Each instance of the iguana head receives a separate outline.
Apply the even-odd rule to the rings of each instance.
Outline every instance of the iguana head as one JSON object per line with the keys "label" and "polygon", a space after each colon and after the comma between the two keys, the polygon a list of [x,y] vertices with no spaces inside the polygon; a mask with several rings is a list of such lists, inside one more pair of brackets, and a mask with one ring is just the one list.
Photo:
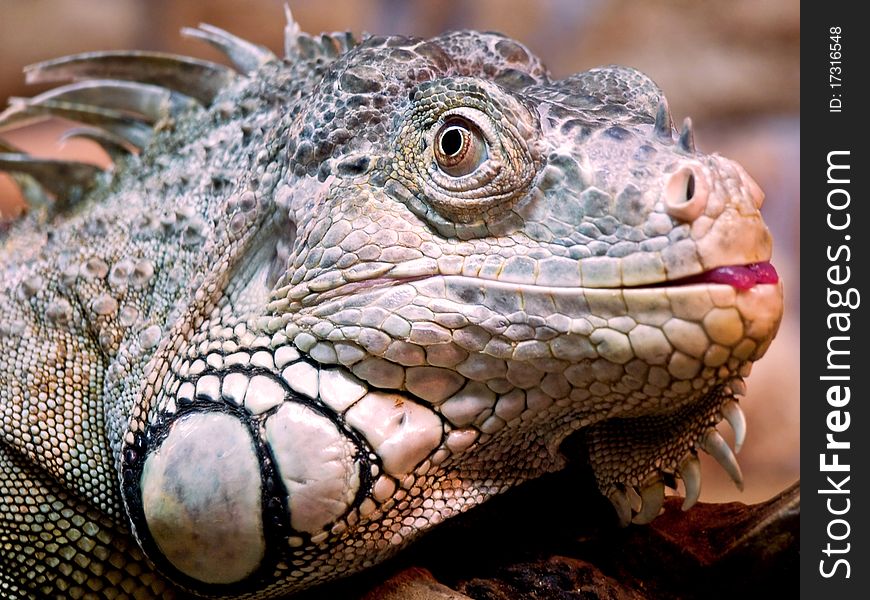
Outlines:
{"label": "iguana head", "polygon": [[259,114],[248,172],[228,193],[211,199],[214,231],[205,233],[224,254],[203,254],[205,277],[185,300],[149,363],[122,447],[122,486],[135,533],[151,559],[182,585],[201,592],[288,591],[371,565],[435,524],[529,478],[562,466],[559,445],[569,433],[583,430],[600,489],[612,499],[623,521],[648,522],[660,511],[664,483],[684,479],[689,505],[698,498],[698,448],[713,453],[739,482],[739,467],[714,427],[724,416],[743,437],[742,415],[734,400],[753,361],[761,358],[777,330],[782,308],[781,288],[770,264],[771,239],[759,213],[764,194],[741,166],[724,158],[696,151],[690,123],[675,132],[663,94],[646,76],[626,67],[606,67],[555,80],[524,46],[496,34],[457,32],[426,40],[399,37],[369,38],[354,46],[341,37],[310,38],[292,30],[287,60],[267,60],[212,104],[203,123]]}

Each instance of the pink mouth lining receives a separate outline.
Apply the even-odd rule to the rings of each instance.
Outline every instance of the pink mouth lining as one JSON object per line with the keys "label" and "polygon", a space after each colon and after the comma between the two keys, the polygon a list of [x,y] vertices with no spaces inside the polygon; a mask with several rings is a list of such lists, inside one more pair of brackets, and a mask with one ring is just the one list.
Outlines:
{"label": "pink mouth lining", "polygon": [[700,274],[673,281],[667,282],[663,285],[676,285],[698,283],[717,283],[730,285],[737,289],[744,290],[752,288],[757,284],[777,283],[780,279],[772,263],[766,261],[749,264],[718,267]]}

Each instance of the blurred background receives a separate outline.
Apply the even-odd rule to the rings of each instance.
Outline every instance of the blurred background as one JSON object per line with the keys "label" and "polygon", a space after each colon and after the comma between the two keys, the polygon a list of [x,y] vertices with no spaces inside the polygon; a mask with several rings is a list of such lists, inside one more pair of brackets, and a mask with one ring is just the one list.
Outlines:
{"label": "blurred background", "polygon": [[[740,495],[717,465],[704,461],[702,501],[763,501],[799,478],[799,250],[800,180],[799,61],[800,21],[799,0],[732,0],[728,2],[698,2],[691,0],[343,0],[293,0],[288,4],[305,32],[344,31],[431,36],[447,30],[466,28],[500,31],[524,43],[548,65],[554,77],[561,77],[599,65],[617,63],[636,67],[651,76],[667,94],[676,123],[691,115],[696,126],[696,140],[701,151],[721,153],[740,162],[768,194],[763,211],[775,238],[774,262],[785,284],[786,310],[780,334],[748,380],[748,395],[741,403],[748,417],[749,435],[740,458],[747,489]],[[24,87],[21,68],[29,63],[82,51],[131,48],[175,52],[223,62],[222,57],[205,44],[179,37],[178,29],[205,21],[281,53],[284,21],[282,1],[269,0],[0,0],[0,102],[11,96],[32,96],[45,88]],[[86,141],[70,141],[61,147],[56,139],[68,124],[50,121],[3,133],[4,138],[38,156],[70,157],[106,165],[109,159],[97,148]],[[0,215],[7,217],[20,210],[20,197],[8,177],[0,173]]]}

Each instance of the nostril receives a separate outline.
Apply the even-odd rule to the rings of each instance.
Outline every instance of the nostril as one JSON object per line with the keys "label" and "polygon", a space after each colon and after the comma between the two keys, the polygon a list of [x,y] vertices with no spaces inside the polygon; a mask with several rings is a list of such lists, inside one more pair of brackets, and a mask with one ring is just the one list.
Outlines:
{"label": "nostril", "polygon": [[686,190],[686,200],[690,202],[693,198],[695,191],[695,178],[692,172],[687,179]]}
{"label": "nostril", "polygon": [[667,214],[680,221],[691,222],[700,216],[706,208],[707,200],[707,188],[703,173],[697,171],[694,166],[684,166],[671,175],[664,192],[665,205]]}

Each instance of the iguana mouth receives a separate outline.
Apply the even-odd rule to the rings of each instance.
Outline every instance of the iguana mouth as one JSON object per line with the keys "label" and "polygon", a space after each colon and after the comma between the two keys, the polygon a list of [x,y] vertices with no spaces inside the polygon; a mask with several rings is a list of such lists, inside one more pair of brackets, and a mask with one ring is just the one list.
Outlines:
{"label": "iguana mouth", "polygon": [[[651,284],[616,288],[585,286],[539,286],[532,284],[508,283],[482,277],[472,277],[481,281],[483,285],[504,284],[514,287],[530,287],[551,288],[563,291],[574,289],[599,290],[618,289],[640,289],[683,286],[708,283],[728,285],[738,290],[748,290],[759,284],[775,284],[779,282],[779,276],[774,266],[768,261],[737,265],[729,265],[717,267],[698,274],[671,280],[667,280]],[[352,283],[344,284],[325,291],[319,297],[320,302],[334,297],[347,296],[366,291],[419,281],[431,277],[443,277],[447,275],[436,273],[422,274],[414,276],[390,277],[390,275],[375,277]],[[473,278],[468,276],[454,275],[453,277]]]}
{"label": "iguana mouth", "polygon": [[639,287],[668,287],[704,283],[726,284],[739,290],[747,290],[758,284],[775,284],[779,282],[779,276],[773,265],[767,261],[738,265],[720,266],[701,273],[674,280],[665,281],[649,286],[635,286]]}

